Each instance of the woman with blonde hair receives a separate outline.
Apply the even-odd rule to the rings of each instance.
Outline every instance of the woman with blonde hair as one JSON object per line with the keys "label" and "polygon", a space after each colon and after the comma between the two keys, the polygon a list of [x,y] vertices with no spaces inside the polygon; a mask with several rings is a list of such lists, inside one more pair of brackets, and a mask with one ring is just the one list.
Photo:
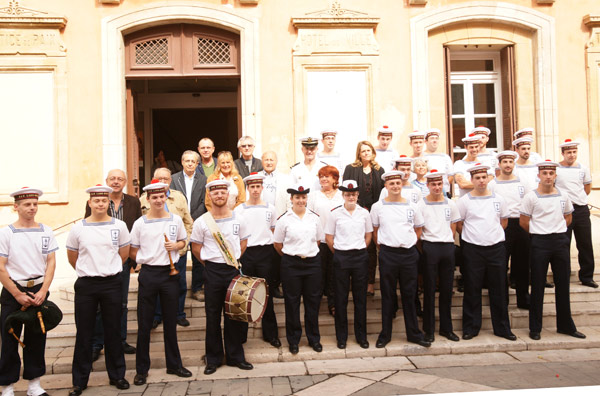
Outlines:
{"label": "woman with blonde hair", "polygon": [[[229,190],[228,207],[233,210],[236,207],[246,201],[246,195],[244,183],[234,164],[233,155],[228,151],[220,151],[217,157],[217,164],[215,170],[212,175],[208,177],[207,184],[214,180],[226,180],[230,183]],[[208,212],[212,207],[212,203],[207,189],[205,197],[205,205]]]}
{"label": "woman with blonde hair", "polygon": [[[379,198],[383,185],[382,177],[384,170],[375,160],[376,152],[372,144],[367,141],[360,141],[357,146],[355,161],[353,163],[346,166],[343,176],[343,180],[355,180],[359,188],[359,193],[358,204],[362,207],[370,211],[372,206]],[[377,261],[376,247],[372,241],[367,248],[369,255],[369,267],[367,295],[373,296]]]}
{"label": "woman with blonde hair", "polygon": [[426,159],[420,158],[413,158],[413,168],[412,170],[417,177],[411,182],[414,186],[420,190],[423,198],[429,195],[429,190],[427,186],[427,181],[425,176],[428,171],[428,163]]}

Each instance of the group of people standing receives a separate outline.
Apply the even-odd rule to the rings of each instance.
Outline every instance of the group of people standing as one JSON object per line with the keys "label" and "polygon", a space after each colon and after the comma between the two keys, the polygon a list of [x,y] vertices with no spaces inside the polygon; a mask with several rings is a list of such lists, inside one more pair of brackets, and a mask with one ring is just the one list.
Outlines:
{"label": "group of people standing", "polygon": [[[168,168],[158,168],[140,199],[122,192],[128,178],[123,170],[110,170],[105,185],[90,186],[85,218],[73,225],[67,240],[68,259],[78,276],[75,286],[75,318],[77,329],[70,395],[79,395],[86,389],[92,365],[105,345],[106,366],[111,385],[127,390],[124,353],[136,353],[135,385],[145,384],[151,363],[149,349],[151,330],[163,323],[167,373],[185,378],[193,374],[183,366],[177,340],[177,326],[190,326],[185,314],[187,250],[192,252],[192,297],[204,301],[206,313],[205,375],[213,374],[222,363],[245,370],[253,369],[243,353],[249,325],[223,315],[228,285],[241,272],[232,265],[239,261],[244,275],[266,278],[270,290],[262,323],[263,340],[278,349],[281,345],[272,297],[284,297],[286,336],[290,353],[298,354],[302,331],[300,307],[304,303],[304,326],[310,348],[321,353],[318,313],[324,296],[334,320],[338,348],[345,349],[348,341],[348,296],[351,289],[354,306],[354,337],[361,348],[367,348],[367,297],[375,294],[376,269],[379,264],[382,326],[375,347],[383,348],[392,340],[393,320],[398,309],[398,286],[408,341],[428,348],[435,339],[435,292],[439,289],[439,335],[455,342],[460,340],[453,330],[451,311],[455,265],[459,262],[464,284],[462,339],[476,338],[481,328],[482,288],[488,287],[494,335],[515,341],[508,315],[508,266],[515,283],[518,307],[530,311],[530,339],[541,339],[543,301],[548,265],[552,266],[556,290],[557,332],[584,339],[571,318],[569,294],[571,232],[575,232],[580,264],[579,280],[588,287],[599,287],[592,278],[594,267],[587,196],[590,190],[589,170],[577,162],[577,143],[568,140],[561,144],[563,162],[543,161],[531,152],[533,130],[529,128],[516,132],[515,150],[496,153],[486,148],[490,130],[477,126],[464,140],[466,158],[453,163],[447,154],[438,152],[440,130],[409,133],[412,156],[400,155],[390,148],[394,132],[388,125],[379,129],[376,146],[367,141],[358,142],[354,161],[345,167],[335,149],[337,130],[324,130],[320,137],[301,138],[303,160],[293,166],[288,176],[277,170],[277,153],[266,150],[260,160],[254,157],[254,139],[244,136],[238,142],[240,157],[235,160],[230,152],[221,152],[214,158],[214,143],[208,138],[201,139],[197,151],[184,151],[181,160],[183,170],[172,175]],[[0,268],[2,319],[22,306],[39,305],[48,297],[58,247],[50,229],[34,220],[41,190],[25,188],[13,193],[18,221],[0,230]],[[30,335],[25,328],[27,347],[23,377],[30,380],[29,395],[45,395],[38,378],[45,373],[44,353],[45,335]],[[20,361],[15,340],[3,328],[0,379],[4,395],[12,395],[12,384],[19,379]],[[127,344],[127,298],[131,269],[139,270],[137,347]],[[423,330],[418,324],[418,274],[423,277]],[[457,199],[450,199],[454,182]],[[317,152],[320,140],[324,151]]]}

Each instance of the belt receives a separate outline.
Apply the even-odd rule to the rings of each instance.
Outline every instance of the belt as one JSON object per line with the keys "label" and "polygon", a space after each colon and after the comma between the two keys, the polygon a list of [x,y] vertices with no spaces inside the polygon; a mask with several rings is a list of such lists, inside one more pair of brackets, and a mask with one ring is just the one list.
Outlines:
{"label": "belt", "polygon": [[26,280],[20,281],[13,280],[15,283],[23,287],[30,288],[31,288],[44,282],[44,277],[40,277],[35,279],[30,280]]}

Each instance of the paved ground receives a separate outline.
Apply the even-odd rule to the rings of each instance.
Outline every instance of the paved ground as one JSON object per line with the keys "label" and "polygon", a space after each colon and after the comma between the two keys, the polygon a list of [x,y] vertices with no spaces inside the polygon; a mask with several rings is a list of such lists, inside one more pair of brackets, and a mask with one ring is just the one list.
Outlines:
{"label": "paved ground", "polygon": [[[116,395],[172,396],[194,395],[230,396],[247,395],[255,396],[264,395],[282,396],[287,395],[333,395],[337,396],[354,395],[386,395],[463,392],[543,388],[597,386],[593,388],[583,388],[577,391],[579,396],[585,389],[592,394],[600,394],[600,348],[538,351],[501,352],[461,355],[434,355],[322,360],[256,364],[253,371],[243,371],[230,367],[222,367],[214,374],[208,377],[202,374],[203,367],[190,367],[194,375],[191,380],[167,375],[164,369],[151,369],[148,379],[149,385],[132,387],[123,392],[107,385],[106,373],[93,373],[90,382],[90,386],[83,395],[105,396]],[[43,383],[51,395],[67,395],[71,377],[67,373],[44,377]],[[17,395],[25,395],[26,382],[19,382]],[[127,378],[132,381],[134,373],[128,371]]]}

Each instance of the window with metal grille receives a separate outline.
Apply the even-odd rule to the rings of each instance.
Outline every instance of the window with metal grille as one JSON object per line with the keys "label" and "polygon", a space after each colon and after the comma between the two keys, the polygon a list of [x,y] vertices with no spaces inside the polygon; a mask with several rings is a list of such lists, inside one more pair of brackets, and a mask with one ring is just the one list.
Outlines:
{"label": "window with metal grille", "polygon": [[231,45],[230,43],[214,39],[199,37],[197,42],[198,46],[198,60],[200,64],[231,64]]}
{"label": "window with metal grille", "polygon": [[153,39],[141,42],[135,44],[135,64],[140,65],[165,65],[169,64],[169,39],[164,37],[162,38]]}

